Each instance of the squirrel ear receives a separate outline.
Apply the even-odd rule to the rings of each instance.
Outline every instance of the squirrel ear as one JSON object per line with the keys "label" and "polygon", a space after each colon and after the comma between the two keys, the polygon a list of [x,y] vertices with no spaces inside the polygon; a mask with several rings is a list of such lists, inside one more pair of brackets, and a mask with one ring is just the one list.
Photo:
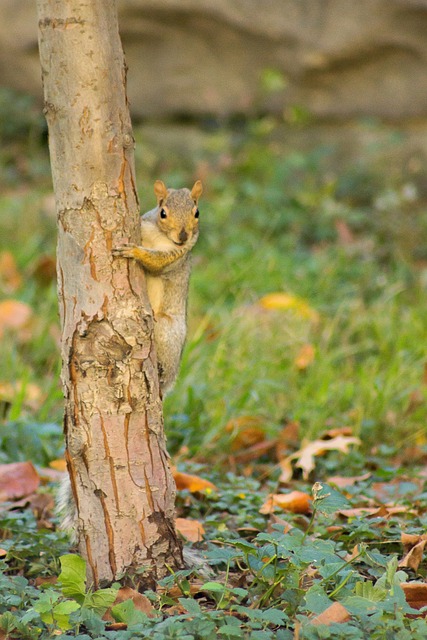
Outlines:
{"label": "squirrel ear", "polygon": [[201,195],[203,191],[202,181],[198,180],[197,180],[192,188],[191,192],[191,196],[193,200],[197,202],[198,199]]}
{"label": "squirrel ear", "polygon": [[154,184],[154,192],[157,198],[159,205],[167,196],[167,188],[164,183],[160,180],[156,180]]}

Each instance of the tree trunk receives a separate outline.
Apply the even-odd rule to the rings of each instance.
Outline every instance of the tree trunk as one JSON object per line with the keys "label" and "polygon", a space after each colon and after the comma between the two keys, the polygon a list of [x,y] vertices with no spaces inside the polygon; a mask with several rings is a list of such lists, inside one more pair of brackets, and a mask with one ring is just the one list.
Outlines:
{"label": "tree trunk", "polygon": [[139,240],[139,209],[134,177],[133,137],[125,90],[126,69],[120,41],[114,0],[37,0],[39,16],[39,40],[52,170],[58,221],[58,283],[62,339],[62,377],[65,399],[65,420],[66,458],[78,514],[79,553],[87,560],[89,577],[96,586],[107,584],[147,566],[141,580],[150,585],[166,573],[165,563],[175,567],[182,565],[181,549],[174,527],[175,485],[170,472],[165,442],[155,354],[152,341],[152,317],[146,293],[142,270],[133,262],[112,258],[112,247]]}

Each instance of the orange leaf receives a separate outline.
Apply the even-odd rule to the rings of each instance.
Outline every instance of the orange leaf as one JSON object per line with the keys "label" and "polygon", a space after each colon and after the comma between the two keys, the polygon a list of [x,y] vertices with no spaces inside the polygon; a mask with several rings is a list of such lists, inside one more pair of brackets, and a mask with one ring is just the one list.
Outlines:
{"label": "orange leaf", "polygon": [[213,483],[198,476],[180,472],[174,470],[173,475],[175,480],[176,486],[178,490],[187,490],[193,493],[205,490],[214,491],[218,490],[216,486]]}
{"label": "orange leaf", "polygon": [[200,542],[205,532],[203,525],[199,521],[190,519],[182,518],[177,517],[175,521],[176,528],[181,535],[191,542]]}
{"label": "orange leaf", "polygon": [[300,349],[294,361],[295,366],[300,370],[304,370],[310,366],[313,362],[315,358],[315,347],[311,344],[304,344]]}
{"label": "orange leaf", "polygon": [[342,623],[346,622],[350,620],[351,616],[347,609],[339,602],[335,602],[331,605],[324,611],[313,619],[311,622],[315,626],[323,624],[326,625],[330,625],[334,623]]}
{"label": "orange leaf", "polygon": [[57,471],[63,472],[67,471],[67,467],[65,459],[55,459],[57,460],[53,460],[49,463],[49,467]]}
{"label": "orange leaf", "polygon": [[19,462],[15,463],[5,464],[0,465],[0,501],[15,500],[35,492],[39,486],[40,480],[36,470],[31,462]]}
{"label": "orange leaf", "polygon": [[311,497],[306,493],[299,491],[293,491],[287,494],[270,494],[270,495],[260,509],[259,512],[263,514],[270,514],[276,506],[284,511],[301,514],[306,514],[311,511]]}
{"label": "orange leaf", "polygon": [[15,259],[11,252],[7,251],[0,252],[0,281],[2,282],[4,290],[10,293],[14,292],[22,286],[22,277],[17,267]]}
{"label": "orange leaf", "polygon": [[0,302],[0,335],[2,335],[5,330],[22,330],[28,327],[28,325],[32,317],[32,310],[30,306],[25,303],[12,299],[8,299]]}
{"label": "orange leaf", "polygon": [[232,435],[231,448],[234,451],[246,448],[265,440],[265,431],[263,427],[264,421],[263,419],[257,416],[241,416],[236,418],[232,418],[225,426],[225,430]]}

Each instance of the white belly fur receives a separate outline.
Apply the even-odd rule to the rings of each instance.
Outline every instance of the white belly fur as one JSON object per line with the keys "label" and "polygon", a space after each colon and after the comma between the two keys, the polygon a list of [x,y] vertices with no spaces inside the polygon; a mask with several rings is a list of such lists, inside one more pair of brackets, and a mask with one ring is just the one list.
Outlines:
{"label": "white belly fur", "polygon": [[148,297],[155,316],[161,312],[162,312],[162,304],[164,289],[164,285],[160,277],[153,277],[146,273],[146,280]]}
{"label": "white belly fur", "polygon": [[150,221],[142,220],[141,223],[142,246],[146,248],[161,250],[165,250],[176,249],[176,244],[160,231],[154,223]]}

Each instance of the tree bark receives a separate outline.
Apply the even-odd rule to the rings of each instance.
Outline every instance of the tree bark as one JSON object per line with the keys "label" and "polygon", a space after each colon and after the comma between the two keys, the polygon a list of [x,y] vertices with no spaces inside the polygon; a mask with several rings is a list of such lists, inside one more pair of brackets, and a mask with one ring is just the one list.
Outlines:
{"label": "tree bark", "polygon": [[118,31],[115,0],[37,0],[39,16],[39,43],[49,135],[49,143],[58,222],[58,285],[62,340],[62,380],[65,398],[64,426],[67,464],[78,513],[78,550],[87,561],[89,579],[97,586],[134,574],[144,566],[143,582],[150,585],[166,573],[165,564],[175,567],[182,565],[181,549],[174,527],[175,485],[170,472],[163,428],[162,408],[152,336],[153,323],[142,271],[134,262],[112,258],[111,249],[126,242],[139,243],[139,210],[134,175],[134,142],[126,96],[126,68]]}

